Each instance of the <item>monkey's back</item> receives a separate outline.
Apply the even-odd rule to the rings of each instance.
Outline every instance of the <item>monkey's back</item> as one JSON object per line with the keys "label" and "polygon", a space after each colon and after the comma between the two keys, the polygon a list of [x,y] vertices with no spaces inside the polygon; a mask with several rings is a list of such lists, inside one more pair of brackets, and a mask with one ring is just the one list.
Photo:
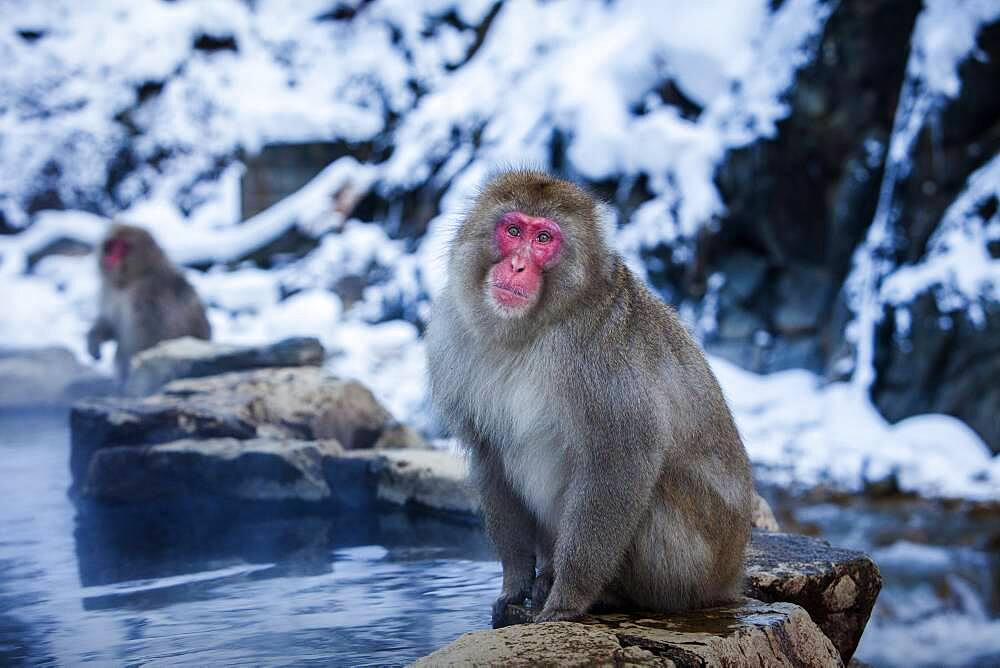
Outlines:
{"label": "monkey's back", "polygon": [[[619,261],[615,274],[617,300],[605,313],[603,346],[619,346],[624,367],[633,363],[653,375],[660,394],[659,408],[664,414],[660,446],[666,450],[653,505],[628,555],[622,572],[647,573],[649,577],[625,578],[619,584],[631,600],[660,609],[664,600],[678,600],[676,607],[709,605],[738,595],[742,579],[744,549],[749,539],[754,488],[749,460],[721,389],[702,350],[680,320],[674,309],[655,296]],[[663,545],[672,545],[670,554],[663,551]],[[649,332],[660,332],[660,336],[650,339]],[[637,356],[628,353],[632,350],[643,351]]]}
{"label": "monkey's back", "polygon": [[126,330],[132,330],[132,340],[123,343],[134,354],[166,340],[188,336],[206,340],[211,339],[211,329],[203,305],[193,287],[180,273],[172,270],[152,273],[137,280],[127,288],[127,299]]}

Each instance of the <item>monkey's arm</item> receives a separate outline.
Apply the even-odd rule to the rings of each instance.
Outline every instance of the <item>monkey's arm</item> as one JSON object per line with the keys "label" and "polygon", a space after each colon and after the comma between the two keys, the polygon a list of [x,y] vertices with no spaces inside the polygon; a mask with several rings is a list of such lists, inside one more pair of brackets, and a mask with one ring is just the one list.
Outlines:
{"label": "monkey's arm", "polygon": [[497,624],[508,603],[519,603],[531,593],[535,577],[535,522],[521,500],[512,489],[494,452],[484,447],[473,448],[470,460],[473,478],[477,480],[482,499],[482,505],[487,532],[498,551],[502,565],[503,579],[501,593],[493,607],[493,625]]}
{"label": "monkey's arm", "polygon": [[[653,405],[621,385],[616,390],[602,390],[604,396],[616,396],[615,405],[603,410],[588,410],[578,437],[579,449],[554,550],[554,581],[544,607],[536,622],[577,619],[598,599],[617,573],[643,514],[649,507],[662,468],[664,456],[662,442],[665,437],[663,425],[658,424]],[[591,401],[590,406],[597,407],[603,404]]]}
{"label": "monkey's arm", "polygon": [[100,359],[100,347],[104,342],[115,338],[114,330],[108,319],[101,315],[87,333],[87,345],[88,353],[96,360]]}

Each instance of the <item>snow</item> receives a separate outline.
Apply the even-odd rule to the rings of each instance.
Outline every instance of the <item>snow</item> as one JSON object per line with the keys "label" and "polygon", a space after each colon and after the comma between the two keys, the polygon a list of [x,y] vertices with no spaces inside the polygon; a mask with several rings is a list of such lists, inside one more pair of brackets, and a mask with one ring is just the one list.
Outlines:
{"label": "snow", "polygon": [[982,26],[997,20],[1000,15],[1000,4],[993,0],[927,0],[917,22],[911,44],[913,54],[908,64],[909,77],[922,79],[926,86],[937,94],[952,98],[958,95],[961,85],[957,67],[975,51],[977,36]]}
{"label": "snow", "polygon": [[823,385],[817,377],[807,371],[793,370],[762,376],[747,372],[721,359],[712,358],[712,365],[733,412],[751,460],[765,471],[764,477],[782,485],[826,485],[849,491],[859,491],[867,484],[894,479],[901,490],[939,498],[1000,499],[1000,457],[994,457],[978,436],[960,420],[944,415],[919,415],[892,425],[881,417],[865,396],[855,391],[852,383],[842,382]]}
{"label": "snow", "polygon": [[946,571],[952,569],[954,561],[949,548],[933,545],[922,544],[904,540],[895,542],[890,546],[873,550],[872,556],[882,568],[901,568],[925,574],[936,571]]}
{"label": "snow", "polygon": [[[566,145],[569,175],[593,180],[646,177],[652,196],[627,220],[608,219],[609,238],[642,277],[642,250],[668,246],[678,262],[691,258],[691,238],[725,211],[713,175],[725,152],[774,135],[797,69],[809,61],[833,4],[819,0],[785,0],[773,14],[768,0],[662,4],[633,0],[604,3],[560,3],[525,0],[504,3],[472,58],[476,27],[493,8],[491,0],[365,3],[350,22],[326,18],[331,2],[110,0],[87,7],[68,0],[37,3],[0,0],[0,139],[0,212],[7,224],[24,231],[0,238],[0,344],[7,346],[66,345],[84,360],[84,335],[93,316],[97,284],[93,257],[49,256],[32,265],[35,254],[61,238],[96,244],[113,217],[147,226],[177,263],[210,268],[185,272],[205,300],[217,340],[258,344],[287,336],[316,335],[331,352],[330,370],[365,382],[396,416],[435,436],[437,428],[427,401],[423,345],[417,327],[446,278],[442,265],[461,214],[485,177],[501,165],[547,166],[556,134]],[[913,138],[937,103],[958,93],[957,65],[972,55],[979,26],[1000,13],[996,2],[931,0],[920,15],[891,145],[869,147],[873,159],[886,149],[891,157],[871,235],[857,255],[851,286],[858,312],[859,371],[854,384],[828,383],[802,370],[759,376],[712,359],[752,458],[771,479],[786,484],[828,484],[851,490],[892,476],[901,488],[932,496],[1000,499],[1000,460],[961,422],[945,416],[918,416],[890,426],[862,393],[872,354],[866,346],[882,305],[895,303],[901,324],[908,321],[904,306],[918,293],[932,288],[946,311],[996,298],[997,262],[985,254],[985,241],[1000,238],[1000,220],[977,218],[978,204],[1000,185],[998,157],[977,171],[943,217],[925,258],[908,268],[877,264],[878,251],[892,242],[894,184],[905,174]],[[245,221],[240,214],[241,157],[269,144],[316,141],[386,144],[392,155],[377,166],[346,157],[335,161],[295,194]],[[345,191],[388,196],[429,180],[443,191],[441,210],[418,243],[392,238],[393,221],[360,222],[338,210],[334,198]],[[265,270],[245,261],[253,252],[293,228],[318,243],[309,254]],[[656,91],[668,79],[698,107],[690,114],[663,103]],[[356,276],[377,277],[353,303],[331,291],[339,282]],[[191,44],[202,35],[233,40],[236,50],[196,51]],[[67,210],[34,210],[40,192]],[[112,167],[119,159],[140,167],[121,176]],[[24,28],[44,33],[31,43],[16,35]],[[435,21],[454,9],[458,22]]]}
{"label": "snow", "polygon": [[981,299],[1000,300],[1000,260],[990,256],[987,245],[989,241],[1000,238],[1000,213],[994,212],[989,220],[984,220],[979,212],[981,205],[992,197],[1000,198],[1000,154],[971,175],[964,190],[945,212],[933,235],[928,242],[928,250],[919,263],[898,268],[882,284],[880,298],[881,302],[899,305],[913,301],[919,294],[933,288],[940,311],[945,312],[968,309]]}

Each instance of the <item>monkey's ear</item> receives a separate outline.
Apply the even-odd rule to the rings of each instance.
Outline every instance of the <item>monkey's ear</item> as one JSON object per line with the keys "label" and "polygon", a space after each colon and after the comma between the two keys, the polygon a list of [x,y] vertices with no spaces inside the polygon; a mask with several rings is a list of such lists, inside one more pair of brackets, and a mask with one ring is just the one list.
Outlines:
{"label": "monkey's ear", "polygon": [[595,211],[602,236],[609,248],[615,248],[615,234],[617,229],[618,219],[618,211],[608,203],[604,201],[597,199],[595,203]]}

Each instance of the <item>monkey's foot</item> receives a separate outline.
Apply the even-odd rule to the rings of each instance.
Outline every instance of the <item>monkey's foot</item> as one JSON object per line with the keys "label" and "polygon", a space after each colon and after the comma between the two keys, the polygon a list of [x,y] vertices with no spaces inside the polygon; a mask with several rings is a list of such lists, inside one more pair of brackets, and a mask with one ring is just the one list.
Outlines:
{"label": "monkey's foot", "polygon": [[562,621],[577,621],[584,617],[585,613],[575,609],[553,609],[551,610],[544,610],[533,619],[535,623]]}
{"label": "monkey's foot", "polygon": [[536,578],[532,590],[530,598],[532,607],[539,610],[543,609],[546,602],[553,583],[553,574],[542,572]]}

